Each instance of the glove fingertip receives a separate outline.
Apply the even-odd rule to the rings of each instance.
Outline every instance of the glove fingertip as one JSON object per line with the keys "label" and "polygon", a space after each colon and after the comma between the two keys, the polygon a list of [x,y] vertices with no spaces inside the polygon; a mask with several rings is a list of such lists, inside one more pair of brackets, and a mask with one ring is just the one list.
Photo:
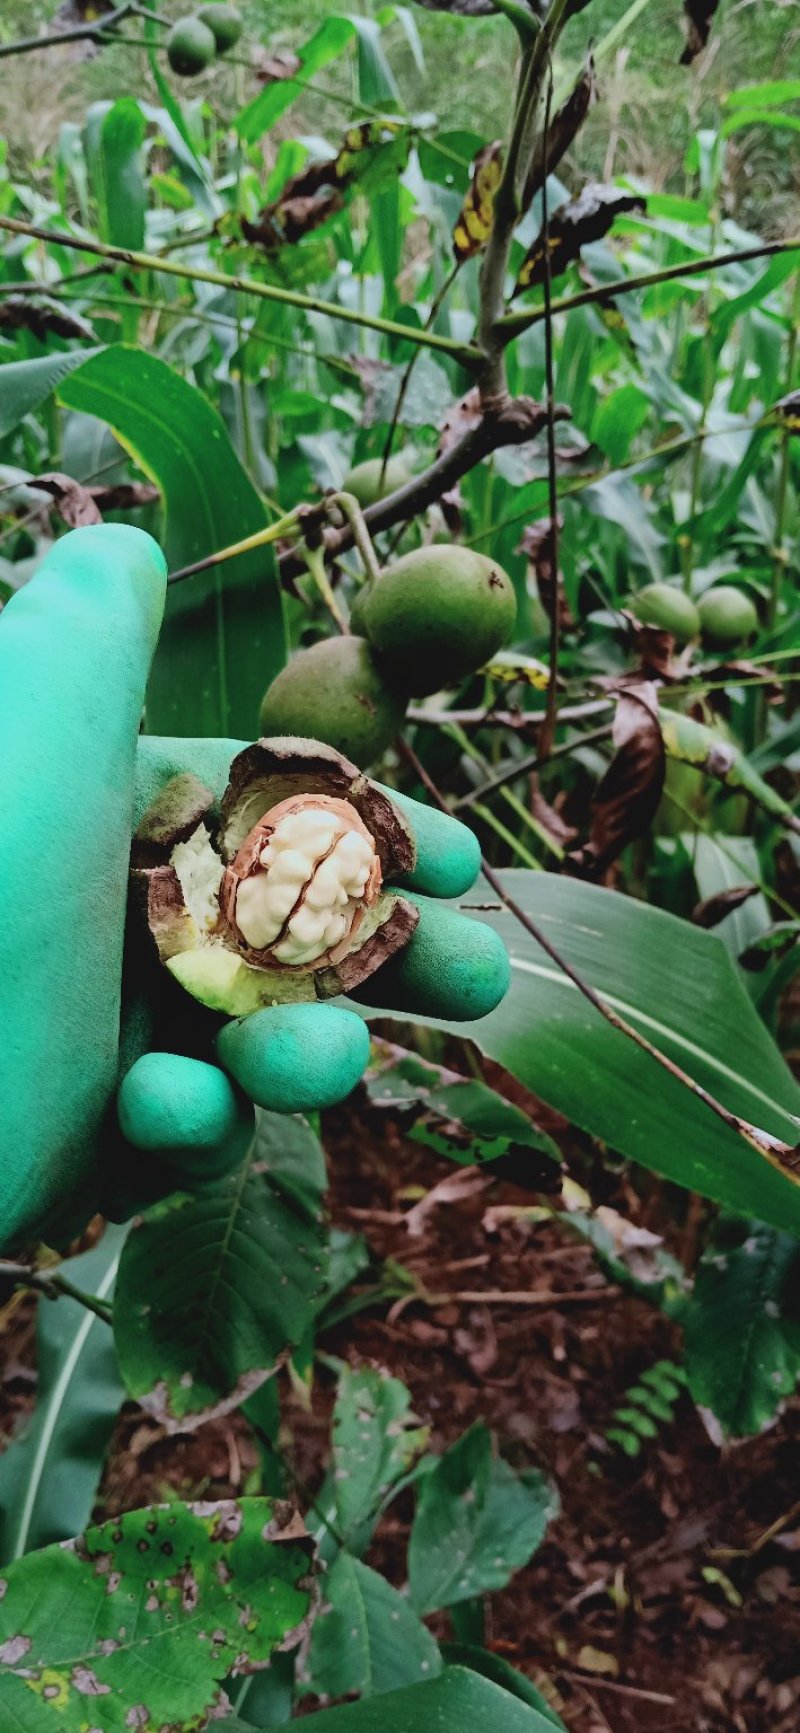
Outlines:
{"label": "glove fingertip", "polygon": [[151,1153],[184,1176],[209,1178],[220,1176],[239,1164],[254,1133],[253,1109],[220,1067],[187,1057],[163,1052],[148,1052],[136,1061],[120,1085],[117,1097],[118,1122],[126,1140],[140,1150]]}
{"label": "glove fingertip", "polygon": [[511,981],[509,953],[498,933],[484,922],[472,920],[446,905],[414,897],[422,918],[407,946],[358,989],[358,998],[368,1004],[414,1016],[432,1017],[450,1022],[479,1020],[495,1009],[507,992]]}
{"label": "glove fingertip", "polygon": [[453,898],[463,894],[474,884],[480,869],[480,848],[477,837],[465,824],[433,806],[428,806],[390,788],[382,788],[409,821],[413,829],[417,855],[415,868],[399,882],[423,893],[442,898]]}
{"label": "glove fingertip", "polygon": [[222,1064],[257,1105],[277,1113],[304,1113],[331,1106],[345,1098],[360,1080],[369,1060],[370,1035],[362,1019],[348,1009],[323,1002],[270,1007],[224,1026],[217,1038],[217,1050]]}

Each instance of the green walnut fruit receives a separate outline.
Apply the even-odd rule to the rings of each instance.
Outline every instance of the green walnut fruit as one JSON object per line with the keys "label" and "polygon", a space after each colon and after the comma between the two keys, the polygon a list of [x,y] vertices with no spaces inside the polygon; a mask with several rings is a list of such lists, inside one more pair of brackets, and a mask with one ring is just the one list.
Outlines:
{"label": "green walnut fruit", "polygon": [[365,596],[362,615],[369,641],[390,676],[408,693],[420,697],[458,683],[489,660],[510,637],[516,617],[516,598],[510,578],[494,560],[461,546],[440,544],[411,551],[384,570]]}
{"label": "green walnut fruit", "polygon": [[215,57],[217,50],[214,34],[207,24],[198,16],[189,16],[177,21],[170,32],[167,41],[167,56],[172,70],[179,75],[188,77],[197,75],[205,69]]}
{"label": "green walnut fruit", "polygon": [[268,688],[261,705],[260,726],[262,736],[296,736],[322,740],[362,765],[376,759],[395,736],[402,723],[405,711],[405,698],[390,685],[376,665],[367,642],[361,637],[345,635],[325,640],[296,654]]}
{"label": "green walnut fruit", "polygon": [[409,482],[412,476],[404,460],[400,455],[389,458],[381,481],[383,467],[382,458],[367,459],[350,470],[343,484],[344,490],[354,495],[360,506],[365,509]]}
{"label": "green walnut fruit", "polygon": [[696,605],[682,589],[668,583],[657,582],[646,586],[632,598],[630,604],[631,610],[640,622],[667,631],[681,644],[700,636],[700,617]]}
{"label": "green walnut fruit", "polygon": [[350,607],[350,633],[363,639],[367,636],[366,627],[366,603],[369,591],[369,585],[364,585],[355,592]]}
{"label": "green walnut fruit", "polygon": [[206,27],[210,29],[214,37],[217,53],[224,54],[238,42],[243,30],[243,19],[236,7],[223,3],[213,3],[201,6],[196,15]]}
{"label": "green walnut fruit", "polygon": [[752,599],[742,590],[730,585],[720,585],[707,590],[699,601],[699,615],[703,639],[710,647],[723,649],[733,647],[754,635],[758,627],[758,615]]}

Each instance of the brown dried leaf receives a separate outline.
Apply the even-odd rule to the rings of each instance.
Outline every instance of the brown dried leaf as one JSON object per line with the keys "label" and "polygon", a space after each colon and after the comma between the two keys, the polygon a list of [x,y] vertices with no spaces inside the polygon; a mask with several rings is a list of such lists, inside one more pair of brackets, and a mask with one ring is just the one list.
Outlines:
{"label": "brown dried leaf", "polygon": [[587,843],[567,857],[567,865],[579,876],[599,879],[628,843],[645,834],[651,823],[661,798],[665,773],[665,751],[659,720],[657,689],[651,681],[619,692],[613,730],[615,754],[596,792],[592,807],[591,835]]}
{"label": "brown dried leaf", "polygon": [[692,911],[692,922],[704,928],[712,928],[759,891],[758,885],[750,883],[725,889],[699,902]]}
{"label": "brown dried leaf", "polygon": [[319,161],[312,161],[286,183],[278,199],[262,209],[254,222],[241,218],[241,229],[245,239],[272,252],[284,245],[293,244],[342,209],[344,201],[342,189],[358,176],[374,155],[397,143],[404,130],[403,123],[392,119],[365,121],[347,130],[336,156]]}
{"label": "brown dried leaf", "polygon": [[551,120],[547,136],[541,135],[537,143],[523,195],[523,207],[527,209],[535,195],[541,190],[547,176],[552,174],[574,141],[597,94],[594,63],[591,53],[570,94]]}
{"label": "brown dried leaf", "polygon": [[626,613],[632,628],[633,644],[639,658],[639,673],[647,679],[658,679],[668,682],[680,676],[674,664],[673,657],[675,641],[671,633],[663,629],[637,621],[633,616]]}
{"label": "brown dried leaf", "polygon": [[453,232],[453,247],[455,258],[461,262],[474,256],[484,248],[492,231],[494,215],[494,201],[502,172],[502,140],[495,140],[483,148],[474,159],[471,183]]}
{"label": "brown dried leaf", "polygon": [[126,511],[157,502],[160,498],[160,489],[149,483],[136,482],[112,484],[105,486],[90,486],[89,491],[101,511]]}
{"label": "brown dried leaf", "polygon": [[253,71],[260,82],[265,85],[291,78],[300,70],[301,62],[298,56],[290,49],[281,49],[275,50],[257,49],[252,62]]}
{"label": "brown dried leaf", "polygon": [[684,0],[684,12],[687,34],[686,45],[680,57],[680,65],[690,65],[707,44],[711,27],[711,22],[717,9],[720,0]]}
{"label": "brown dried leaf", "polygon": [[12,295],[0,302],[0,329],[11,330],[28,329],[42,342],[51,334],[67,339],[79,339],[94,340],[96,335],[91,323],[74,312],[65,308],[56,300],[46,295]]}
{"label": "brown dried leaf", "polygon": [[336,187],[322,187],[315,193],[297,193],[287,197],[285,192],[277,202],[263,208],[254,223],[243,217],[241,221],[242,234],[250,244],[262,246],[269,253],[277,252],[281,247],[296,243],[342,209],[344,202],[342,192]]}
{"label": "brown dried leaf", "polygon": [[62,472],[51,472],[36,478],[35,486],[50,494],[59,515],[69,527],[74,528],[103,523],[102,515],[90,489]]}
{"label": "brown dried leaf", "polygon": [[567,201],[550,216],[546,230],[542,228],[526,255],[514,290],[515,294],[545,282],[548,255],[551,279],[560,276],[574,260],[578,259],[582,247],[606,236],[619,214],[646,211],[646,200],[639,195],[629,194],[615,187],[589,182],[576,199]]}
{"label": "brown dried leaf", "polygon": [[[557,598],[560,630],[569,630],[575,626],[564,591],[561,571],[554,580],[552,520],[548,517],[537,520],[525,528],[517,551],[526,554],[535,578],[540,600],[548,618],[552,618],[553,607]],[[559,534],[563,528],[563,518],[559,515],[555,523]]]}

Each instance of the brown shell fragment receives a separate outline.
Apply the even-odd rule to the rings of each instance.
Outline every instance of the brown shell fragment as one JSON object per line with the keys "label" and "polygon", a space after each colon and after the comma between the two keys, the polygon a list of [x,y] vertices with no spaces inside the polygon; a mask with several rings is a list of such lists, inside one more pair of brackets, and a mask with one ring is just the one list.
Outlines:
{"label": "brown shell fragment", "polygon": [[353,763],[330,746],[298,737],[274,737],[257,741],[238,754],[231,764],[229,784],[221,802],[220,817],[221,852],[226,862],[232,860],[258,821],[270,810],[286,800],[313,792],[347,801],[355,809],[374,838],[384,880],[396,878],[412,870],[417,856],[414,841],[409,827],[387,795],[361,773]]}
{"label": "brown shell fragment", "polygon": [[149,865],[167,861],[170,853],[177,843],[188,840],[214,804],[213,792],[189,772],[176,775],[169,780],[142,816],[133,839],[132,857],[136,865]]}

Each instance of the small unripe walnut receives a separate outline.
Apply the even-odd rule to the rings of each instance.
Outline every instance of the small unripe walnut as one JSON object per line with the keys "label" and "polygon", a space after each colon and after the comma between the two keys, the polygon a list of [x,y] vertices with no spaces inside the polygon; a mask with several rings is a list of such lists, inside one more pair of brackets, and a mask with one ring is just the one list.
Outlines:
{"label": "small unripe walnut", "polygon": [[376,902],[383,878],[374,838],[349,801],[309,793],[285,800],[264,815],[248,836],[224,876],[220,897],[221,909],[241,953],[256,965],[271,961],[291,968],[336,961],[347,951],[366,910]]}

